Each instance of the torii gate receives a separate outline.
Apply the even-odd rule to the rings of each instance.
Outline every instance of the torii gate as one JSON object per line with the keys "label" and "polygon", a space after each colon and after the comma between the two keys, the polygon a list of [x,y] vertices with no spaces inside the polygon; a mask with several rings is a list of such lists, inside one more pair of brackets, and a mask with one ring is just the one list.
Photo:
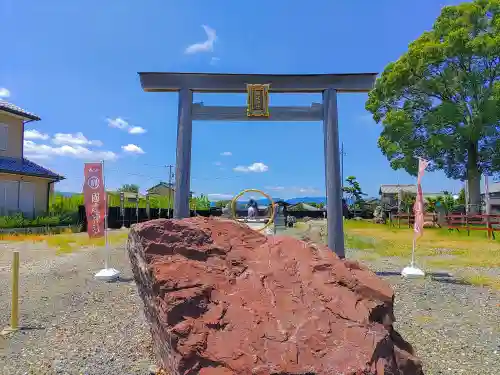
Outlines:
{"label": "torii gate", "polygon": [[[345,257],[340,162],[337,102],[337,93],[367,92],[373,88],[377,73],[345,74],[318,74],[296,75],[195,73],[163,73],[145,72],[139,74],[142,88],[147,92],[179,92],[175,187],[174,200],[174,218],[185,218],[190,216],[189,200],[192,139],[192,122],[197,120],[214,121],[323,121],[324,127],[325,173],[326,181],[328,245],[341,258]],[[246,93],[252,85],[258,86],[257,90],[249,95],[251,103],[254,99],[259,103],[253,103],[254,107],[205,106],[201,103],[193,103],[193,92],[214,93]],[[312,103],[309,107],[267,107],[268,93],[323,93],[323,104]],[[252,110],[257,117],[251,117]]]}

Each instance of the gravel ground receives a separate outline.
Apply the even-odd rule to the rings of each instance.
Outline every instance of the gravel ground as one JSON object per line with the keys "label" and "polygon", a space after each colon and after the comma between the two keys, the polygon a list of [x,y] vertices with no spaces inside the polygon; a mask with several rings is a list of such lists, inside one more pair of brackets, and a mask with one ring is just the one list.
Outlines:
{"label": "gravel ground", "polygon": [[[133,282],[126,252],[124,246],[112,249],[111,264],[122,272],[122,279],[115,283],[105,283],[94,280],[93,276],[103,263],[104,249],[84,249],[69,255],[57,256],[54,249],[47,249],[43,244],[0,244],[0,249],[20,251],[21,262],[20,309],[20,321],[25,330],[0,338],[0,375],[29,374],[114,374],[118,375],[133,374],[149,374],[148,368],[153,362],[150,352],[151,339],[142,311],[142,305]],[[10,276],[9,271],[10,257],[3,251],[0,262],[0,325],[8,326],[10,294],[9,290]]]}
{"label": "gravel ground", "polygon": [[[471,375],[500,375],[500,292],[488,289],[465,284],[446,271],[432,274],[422,280],[405,280],[400,275],[403,265],[400,258],[380,258],[376,260],[360,260],[391,284],[395,292],[395,314],[397,321],[395,327],[414,347],[418,355],[423,361],[426,375],[435,375],[439,374],[454,375],[462,374]],[[363,259],[364,252],[351,249],[346,249],[346,257]],[[299,238],[302,231],[294,228],[287,233]],[[498,274],[499,270],[487,269],[487,273]],[[325,225],[320,221],[314,221],[313,225]]]}
{"label": "gravel ground", "polygon": [[[500,375],[500,293],[484,288],[467,285],[454,278],[451,274],[441,273],[432,275],[422,280],[405,280],[400,277],[401,267],[389,259],[381,259],[376,261],[363,262],[391,284],[395,291],[395,313],[397,321],[395,327],[414,347],[418,356],[423,360],[426,375],[446,374],[453,375],[459,374],[470,375]],[[346,257],[356,257],[358,252],[348,249]]]}
{"label": "gravel ground", "polygon": [[[0,374],[55,374],[118,375],[147,374],[152,363],[150,334],[142,313],[142,305],[133,282],[127,255],[123,246],[112,249],[112,265],[122,271],[122,279],[116,283],[95,282],[93,275],[99,268],[104,258],[104,249],[83,249],[68,255],[59,256],[42,244],[10,244],[0,243],[0,325],[5,326],[9,320],[10,249],[21,251],[21,322],[25,330],[0,338]],[[390,259],[364,262],[394,286],[396,293],[395,315],[399,320],[395,325],[401,334],[412,343],[423,361],[427,375],[445,374],[500,375],[500,294],[488,289],[464,285],[451,277],[440,275],[422,280],[402,280],[399,274],[401,266]],[[349,250],[346,256],[355,258],[363,254]],[[286,230],[288,234],[298,235],[296,231]]]}

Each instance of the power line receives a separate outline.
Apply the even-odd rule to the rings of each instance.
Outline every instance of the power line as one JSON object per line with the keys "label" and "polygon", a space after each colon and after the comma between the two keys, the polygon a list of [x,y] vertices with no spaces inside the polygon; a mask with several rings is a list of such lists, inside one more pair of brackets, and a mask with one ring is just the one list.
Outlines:
{"label": "power line", "polygon": [[[149,179],[157,179],[161,180],[162,178],[162,177],[147,175],[146,174],[134,173],[126,172],[127,175],[134,176],[143,177]],[[106,168],[105,172],[110,172],[108,171],[115,172],[125,172],[124,170],[120,170],[111,168]]]}
{"label": "power line", "polygon": [[142,163],[138,164],[135,165],[144,166],[159,168],[166,168],[169,166],[167,165],[150,164],[148,163]]}

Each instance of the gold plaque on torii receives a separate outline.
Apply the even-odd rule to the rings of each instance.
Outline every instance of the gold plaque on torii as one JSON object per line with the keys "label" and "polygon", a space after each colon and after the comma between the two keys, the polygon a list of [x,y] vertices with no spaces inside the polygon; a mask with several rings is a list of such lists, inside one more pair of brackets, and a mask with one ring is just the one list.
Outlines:
{"label": "gold plaque on torii", "polygon": [[269,84],[247,84],[247,117],[269,117]]}

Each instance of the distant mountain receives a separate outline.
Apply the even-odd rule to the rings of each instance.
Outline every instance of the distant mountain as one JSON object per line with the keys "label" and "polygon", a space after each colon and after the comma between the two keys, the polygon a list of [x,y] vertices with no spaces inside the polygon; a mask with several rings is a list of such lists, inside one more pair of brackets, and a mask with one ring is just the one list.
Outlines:
{"label": "distant mountain", "polygon": [[317,203],[317,204],[321,203],[326,204],[326,197],[298,197],[294,198],[291,198],[285,201],[290,204],[307,203]]}
{"label": "distant mountain", "polygon": [[[261,199],[257,199],[256,201],[259,207],[260,206],[265,206],[269,204],[270,203],[268,199],[267,198],[263,198]],[[245,206],[248,202],[248,200],[238,200],[237,204],[239,205],[237,206]],[[283,201],[283,199],[279,198],[272,198],[274,202],[281,201]],[[216,201],[211,201],[211,206],[214,207],[215,207],[215,205]]]}

